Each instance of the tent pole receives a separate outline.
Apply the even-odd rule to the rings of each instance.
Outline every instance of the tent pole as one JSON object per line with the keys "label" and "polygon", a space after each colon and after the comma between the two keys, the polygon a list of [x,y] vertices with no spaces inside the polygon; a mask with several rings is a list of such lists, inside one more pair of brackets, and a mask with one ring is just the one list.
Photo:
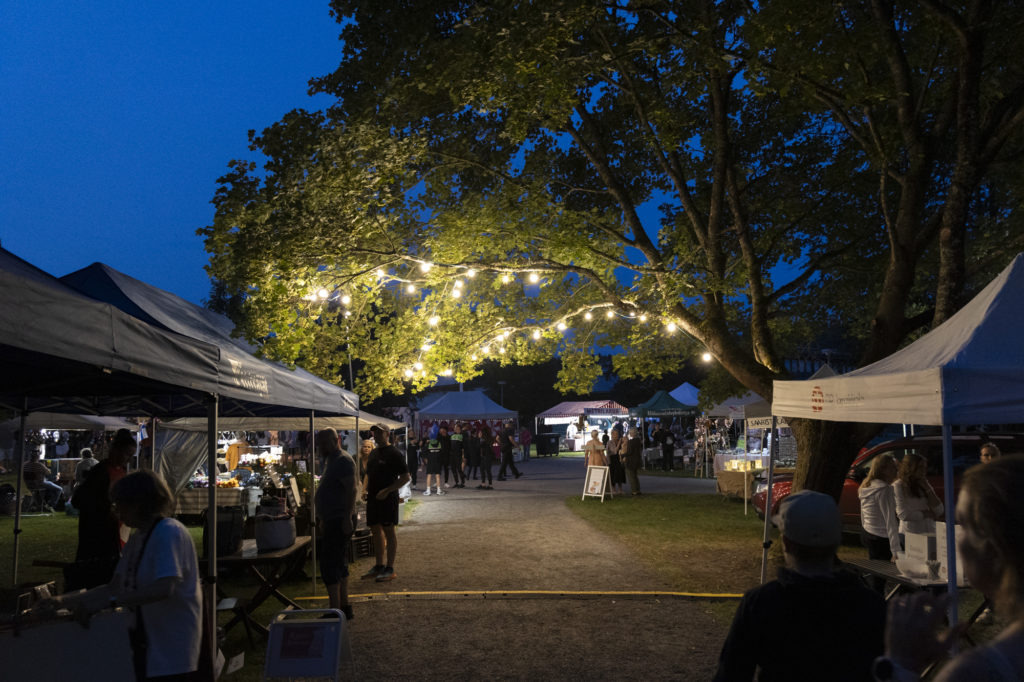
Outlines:
{"label": "tent pole", "polygon": [[772,437],[769,452],[769,459],[767,477],[768,487],[766,493],[764,526],[762,548],[761,584],[766,583],[767,575],[768,554],[772,543],[770,539],[770,532],[772,501],[774,461],[779,439],[778,432],[777,419],[773,414],[771,427]]}
{"label": "tent pole", "polygon": [[18,584],[19,546],[19,537],[21,530],[22,490],[26,432],[25,433],[28,405],[28,400],[26,395],[23,399],[23,407],[21,411],[19,437],[16,449],[17,457],[17,471],[15,517],[13,545],[12,588]]}
{"label": "tent pole", "polygon": [[310,458],[311,483],[310,514],[312,557],[312,595],[316,597],[317,577],[316,526],[317,523],[315,505],[316,485],[316,446],[314,428],[314,411],[310,410],[309,420]]}
{"label": "tent pole", "polygon": [[[208,478],[208,502],[206,535],[208,539],[206,545],[208,567],[204,587],[203,617],[205,621],[207,642],[211,656],[210,664],[214,666],[217,657],[216,630],[216,607],[217,600],[216,585],[218,577],[217,556],[217,476],[218,472],[217,461],[219,395],[210,393],[207,402],[207,456]],[[212,676],[213,670],[207,671]]]}
{"label": "tent pole", "polygon": [[[950,629],[955,629],[957,625],[958,605],[955,530],[955,515],[954,482],[952,459],[952,430],[949,424],[942,425],[944,501],[945,505],[947,565],[948,620]],[[954,641],[954,654],[956,645]]]}

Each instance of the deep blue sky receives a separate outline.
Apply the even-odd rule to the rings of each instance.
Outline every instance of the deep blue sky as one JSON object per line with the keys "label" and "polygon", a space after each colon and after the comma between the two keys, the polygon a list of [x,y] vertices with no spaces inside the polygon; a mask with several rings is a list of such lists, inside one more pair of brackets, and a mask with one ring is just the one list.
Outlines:
{"label": "deep blue sky", "polygon": [[195,230],[210,223],[216,182],[232,158],[249,158],[247,130],[264,128],[293,108],[323,108],[326,99],[311,100],[306,93],[309,78],[330,72],[340,60],[339,27],[329,15],[327,0],[216,0],[163,3],[103,0],[60,2],[53,0],[0,0],[4,26],[0,47],[0,241],[4,248],[59,277],[97,260],[197,303],[207,296],[206,256]]}

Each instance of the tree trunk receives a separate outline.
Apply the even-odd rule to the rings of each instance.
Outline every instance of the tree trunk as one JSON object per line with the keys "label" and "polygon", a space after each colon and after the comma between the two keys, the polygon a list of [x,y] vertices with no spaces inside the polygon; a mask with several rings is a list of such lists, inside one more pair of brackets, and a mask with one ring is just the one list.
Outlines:
{"label": "tree trunk", "polygon": [[830,494],[838,501],[848,471],[863,445],[880,430],[880,425],[798,419],[790,419],[789,422],[797,441],[798,452],[793,491],[808,489]]}

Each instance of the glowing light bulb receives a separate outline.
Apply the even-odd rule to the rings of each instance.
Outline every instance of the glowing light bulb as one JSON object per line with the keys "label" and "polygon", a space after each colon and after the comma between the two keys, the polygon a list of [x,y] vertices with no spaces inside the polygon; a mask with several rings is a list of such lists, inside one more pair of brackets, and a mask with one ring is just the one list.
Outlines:
{"label": "glowing light bulb", "polygon": [[320,299],[325,299],[327,298],[329,294],[328,290],[321,288],[317,293]]}
{"label": "glowing light bulb", "polygon": [[442,372],[443,377],[444,376],[450,376],[453,374],[453,370],[449,368],[445,368]]}
{"label": "glowing light bulb", "polygon": [[512,333],[508,330],[505,330],[502,335],[503,337],[507,339],[510,335]]}
{"label": "glowing light bulb", "polygon": [[538,273],[534,272],[530,272],[528,278],[529,282],[535,284],[539,281],[539,277]]}
{"label": "glowing light bulb", "polygon": [[453,286],[457,289],[458,289],[462,288],[464,284],[462,280],[458,279],[454,281]]}
{"label": "glowing light bulb", "polygon": [[350,318],[352,314],[351,311],[347,310],[344,313],[344,317],[346,318]]}
{"label": "glowing light bulb", "polygon": [[423,365],[422,362],[417,361],[414,365],[414,369],[418,371],[423,369]]}
{"label": "glowing light bulb", "polygon": [[611,319],[615,316],[615,315],[614,311],[610,310],[609,309],[606,313],[606,318]]}
{"label": "glowing light bulb", "polygon": [[631,318],[635,318],[636,317],[636,313],[632,311],[629,313],[629,317]]}
{"label": "glowing light bulb", "polygon": [[669,333],[673,333],[676,331],[677,327],[675,323],[674,322],[670,322],[666,324],[666,328]]}
{"label": "glowing light bulb", "polygon": [[705,351],[702,355],[702,360],[707,363],[712,361],[712,357],[711,353]]}
{"label": "glowing light bulb", "polygon": [[511,280],[511,276],[506,273],[501,276],[501,281],[506,284],[510,282]]}
{"label": "glowing light bulb", "polygon": [[433,326],[437,326],[439,324],[440,320],[439,316],[433,315],[435,316],[431,316],[428,320],[428,324],[433,327]]}
{"label": "glowing light bulb", "polygon": [[593,316],[591,312],[587,311],[584,315],[584,319],[588,321],[592,320]]}
{"label": "glowing light bulb", "polygon": [[380,279],[384,278],[385,274],[385,272],[382,268],[378,268],[376,271],[376,276]]}
{"label": "glowing light bulb", "polygon": [[560,331],[564,331],[567,329],[567,325],[563,322],[559,322],[557,325],[557,329]]}
{"label": "glowing light bulb", "polygon": [[466,272],[466,276],[470,278],[474,278],[478,272],[474,269],[470,269]]}
{"label": "glowing light bulb", "polygon": [[462,294],[462,290],[457,288],[452,291],[452,297],[458,299],[456,298],[461,298]]}
{"label": "glowing light bulb", "polygon": [[421,345],[421,350],[426,352],[427,351],[431,350],[432,346],[431,342],[427,341]]}
{"label": "glowing light bulb", "polygon": [[481,352],[486,355],[490,353],[490,349],[489,346],[484,346],[481,348]]}
{"label": "glowing light bulb", "polygon": [[431,269],[432,265],[431,263],[427,262],[421,262],[419,266],[419,268],[423,273],[427,273]]}
{"label": "glowing light bulb", "polygon": [[541,334],[540,330],[534,330],[532,334],[532,336],[534,340],[538,340],[541,338]]}
{"label": "glowing light bulb", "polygon": [[639,317],[640,322],[646,322],[647,320],[647,315],[645,314],[641,314]]}
{"label": "glowing light bulb", "polygon": [[417,290],[415,286],[412,284],[408,284],[406,288],[406,292],[409,294],[415,294]]}
{"label": "glowing light bulb", "polygon": [[471,360],[473,361],[477,361],[478,360],[478,356],[476,354],[472,354],[471,356]]}
{"label": "glowing light bulb", "polygon": [[499,350],[500,355],[501,354],[505,354],[506,353],[506,349],[503,347],[502,346]]}
{"label": "glowing light bulb", "polygon": [[413,370],[407,368],[404,372],[405,377],[408,378],[412,378],[414,374]]}
{"label": "glowing light bulb", "polygon": [[342,304],[347,306],[351,303],[351,299],[350,295],[346,294],[343,294],[340,300]]}

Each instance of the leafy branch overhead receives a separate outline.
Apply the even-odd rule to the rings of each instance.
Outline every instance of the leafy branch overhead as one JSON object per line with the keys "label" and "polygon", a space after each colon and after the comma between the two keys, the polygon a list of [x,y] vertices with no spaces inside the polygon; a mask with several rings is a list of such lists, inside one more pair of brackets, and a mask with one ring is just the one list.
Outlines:
{"label": "leafy branch overhead", "polygon": [[624,2],[465,3],[448,1],[334,0],[343,46],[339,69],[310,83],[312,90],[337,98],[325,112],[295,111],[250,140],[263,162],[237,161],[220,181],[214,223],[203,230],[218,298],[234,302],[239,330],[271,355],[340,381],[350,356],[362,361],[356,388],[365,398],[429,386],[441,374],[471,379],[487,359],[527,365],[560,356],[559,389],[586,393],[599,372],[594,352],[617,348],[619,376],[656,377],[706,349],[740,383],[768,397],[789,353],[830,329],[839,331],[850,357],[870,361],[887,354],[933,319],[942,319],[985,274],[965,267],[969,261],[995,265],[1022,234],[1011,209],[1018,202],[1024,74],[1013,54],[1022,17],[1014,2],[922,3],[911,10],[884,0],[848,3]]}

